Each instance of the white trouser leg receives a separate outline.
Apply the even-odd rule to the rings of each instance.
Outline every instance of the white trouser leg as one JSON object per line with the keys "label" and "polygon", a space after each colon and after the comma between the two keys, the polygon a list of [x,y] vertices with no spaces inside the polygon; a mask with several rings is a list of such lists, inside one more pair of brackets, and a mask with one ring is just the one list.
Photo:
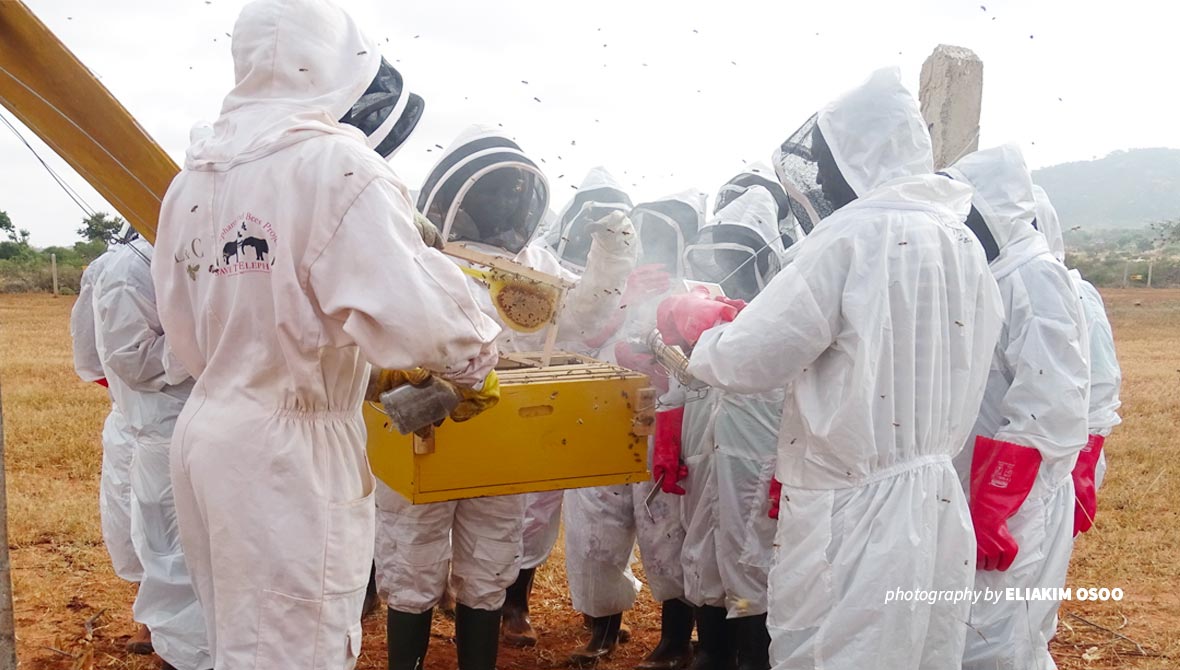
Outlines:
{"label": "white trouser leg", "polygon": [[567,576],[574,609],[591,617],[604,617],[632,609],[641,584],[632,573],[631,565],[635,540],[635,526],[631,484],[613,486],[573,489],[565,492],[564,513]]}
{"label": "white trouser leg", "polygon": [[422,612],[437,605],[444,593],[451,564],[451,535],[458,502],[448,502],[414,505],[382,482],[378,482],[376,494],[377,510],[377,525],[375,559],[378,591],[391,609],[412,613]]}
{"label": "white trouser leg", "polygon": [[457,603],[476,609],[497,610],[503,606],[506,588],[516,580],[521,566],[524,501],[521,496],[512,495],[463,500],[457,502],[453,532],[454,543],[452,577]]}
{"label": "white trouser leg", "polygon": [[168,442],[141,440],[137,442],[131,475],[134,504],[131,511],[132,539],[144,572],[133,608],[135,619],[149,628],[156,653],[179,670],[206,670],[212,667],[205,627],[204,615],[196,596],[181,547],[170,470],[170,451]]}
{"label": "white trouser leg", "polygon": [[131,539],[131,491],[130,474],[134,451],[134,440],[127,430],[126,422],[121,413],[113,409],[105,420],[102,435],[102,459],[99,503],[102,535],[116,575],[128,582],[139,582],[143,576],[143,570]]}
{"label": "white trouser leg", "polygon": [[560,529],[562,505],[564,491],[559,490],[524,494],[523,556],[521,562],[521,569],[536,568],[546,561],[557,541]]}

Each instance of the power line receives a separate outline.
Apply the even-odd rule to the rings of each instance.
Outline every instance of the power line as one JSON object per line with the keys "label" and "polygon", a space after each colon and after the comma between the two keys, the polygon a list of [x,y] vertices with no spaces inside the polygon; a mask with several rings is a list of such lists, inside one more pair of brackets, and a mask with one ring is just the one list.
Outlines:
{"label": "power line", "polygon": [[94,216],[96,212],[86,202],[82,196],[66,183],[64,179],[44,160],[36,150],[20,132],[4,115],[0,114],[0,121],[23,143],[73,202],[89,217]]}

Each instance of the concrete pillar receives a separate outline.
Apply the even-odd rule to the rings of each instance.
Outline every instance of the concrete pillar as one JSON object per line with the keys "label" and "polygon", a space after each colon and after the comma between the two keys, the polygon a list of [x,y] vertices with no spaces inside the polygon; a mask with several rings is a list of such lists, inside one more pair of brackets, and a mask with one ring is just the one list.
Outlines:
{"label": "concrete pillar", "polygon": [[963,156],[975,151],[978,147],[983,80],[983,65],[978,56],[966,48],[940,44],[922,66],[919,96],[922,113],[930,131],[933,143],[934,165],[936,171],[950,165]]}

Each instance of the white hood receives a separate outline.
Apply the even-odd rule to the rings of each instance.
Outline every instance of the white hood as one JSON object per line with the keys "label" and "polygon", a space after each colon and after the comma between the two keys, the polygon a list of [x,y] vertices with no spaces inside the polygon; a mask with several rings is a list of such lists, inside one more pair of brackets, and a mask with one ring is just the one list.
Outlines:
{"label": "white hood", "polygon": [[186,164],[187,169],[225,169],[233,165],[267,155],[296,142],[324,133],[350,134],[363,143],[367,140],[360,131],[337,122],[369,86],[382,60],[376,43],[363,34],[349,14],[327,0],[254,0],[243,9],[234,27],[231,46],[236,85],[227,95],[211,136],[196,140],[189,148]]}
{"label": "white hood", "polygon": [[[696,242],[687,248],[685,258],[690,278],[720,284],[728,296],[750,299],[764,288],[780,269],[785,250],[779,227],[778,204],[771,191],[760,185],[752,185],[713,216],[700,230]],[[718,252],[725,252],[729,258],[718,262]],[[742,258],[742,268],[739,276],[738,258]],[[752,285],[747,278],[757,279],[757,286]],[[751,265],[754,275],[744,268]]]}
{"label": "white hood", "polygon": [[[651,239],[643,230],[648,226],[670,232],[670,237],[675,238],[676,250],[666,250],[666,255],[674,256],[675,267],[669,269],[676,277],[683,277],[684,254],[687,247],[695,242],[699,231],[703,224],[706,200],[706,194],[694,189],[690,189],[685,191],[656,200],[636,205],[631,211],[631,219],[640,238],[641,246]],[[650,249],[641,251],[640,263],[651,262]]]}
{"label": "white hood", "polygon": [[928,130],[916,99],[902,84],[899,68],[893,67],[875,71],[865,83],[830,103],[819,111],[817,122],[844,179],[860,198],[879,186],[894,179],[933,172],[932,146]]}
{"label": "white hood", "polygon": [[982,216],[1001,251],[1011,243],[1028,236],[1035,215],[1033,190],[1031,176],[1021,152],[1015,145],[1009,144],[974,152],[961,159],[945,171],[955,179],[969,183],[976,191],[972,203]]}
{"label": "white hood", "polygon": [[1045,237],[1052,255],[1059,261],[1064,263],[1065,255],[1065,247],[1063,237],[1063,230],[1058,215],[1045,190],[1038,185],[1033,184],[1033,194],[1035,202],[1036,227]]}

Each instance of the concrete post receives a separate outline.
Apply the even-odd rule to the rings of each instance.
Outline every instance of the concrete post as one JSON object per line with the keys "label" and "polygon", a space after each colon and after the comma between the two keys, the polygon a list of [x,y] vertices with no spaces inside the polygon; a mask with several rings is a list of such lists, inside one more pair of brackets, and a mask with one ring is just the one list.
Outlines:
{"label": "concrete post", "polygon": [[940,44],[922,66],[919,96],[921,111],[930,131],[933,144],[934,168],[940,170],[952,164],[960,158],[978,149],[983,81],[983,65],[978,56],[966,48]]}

